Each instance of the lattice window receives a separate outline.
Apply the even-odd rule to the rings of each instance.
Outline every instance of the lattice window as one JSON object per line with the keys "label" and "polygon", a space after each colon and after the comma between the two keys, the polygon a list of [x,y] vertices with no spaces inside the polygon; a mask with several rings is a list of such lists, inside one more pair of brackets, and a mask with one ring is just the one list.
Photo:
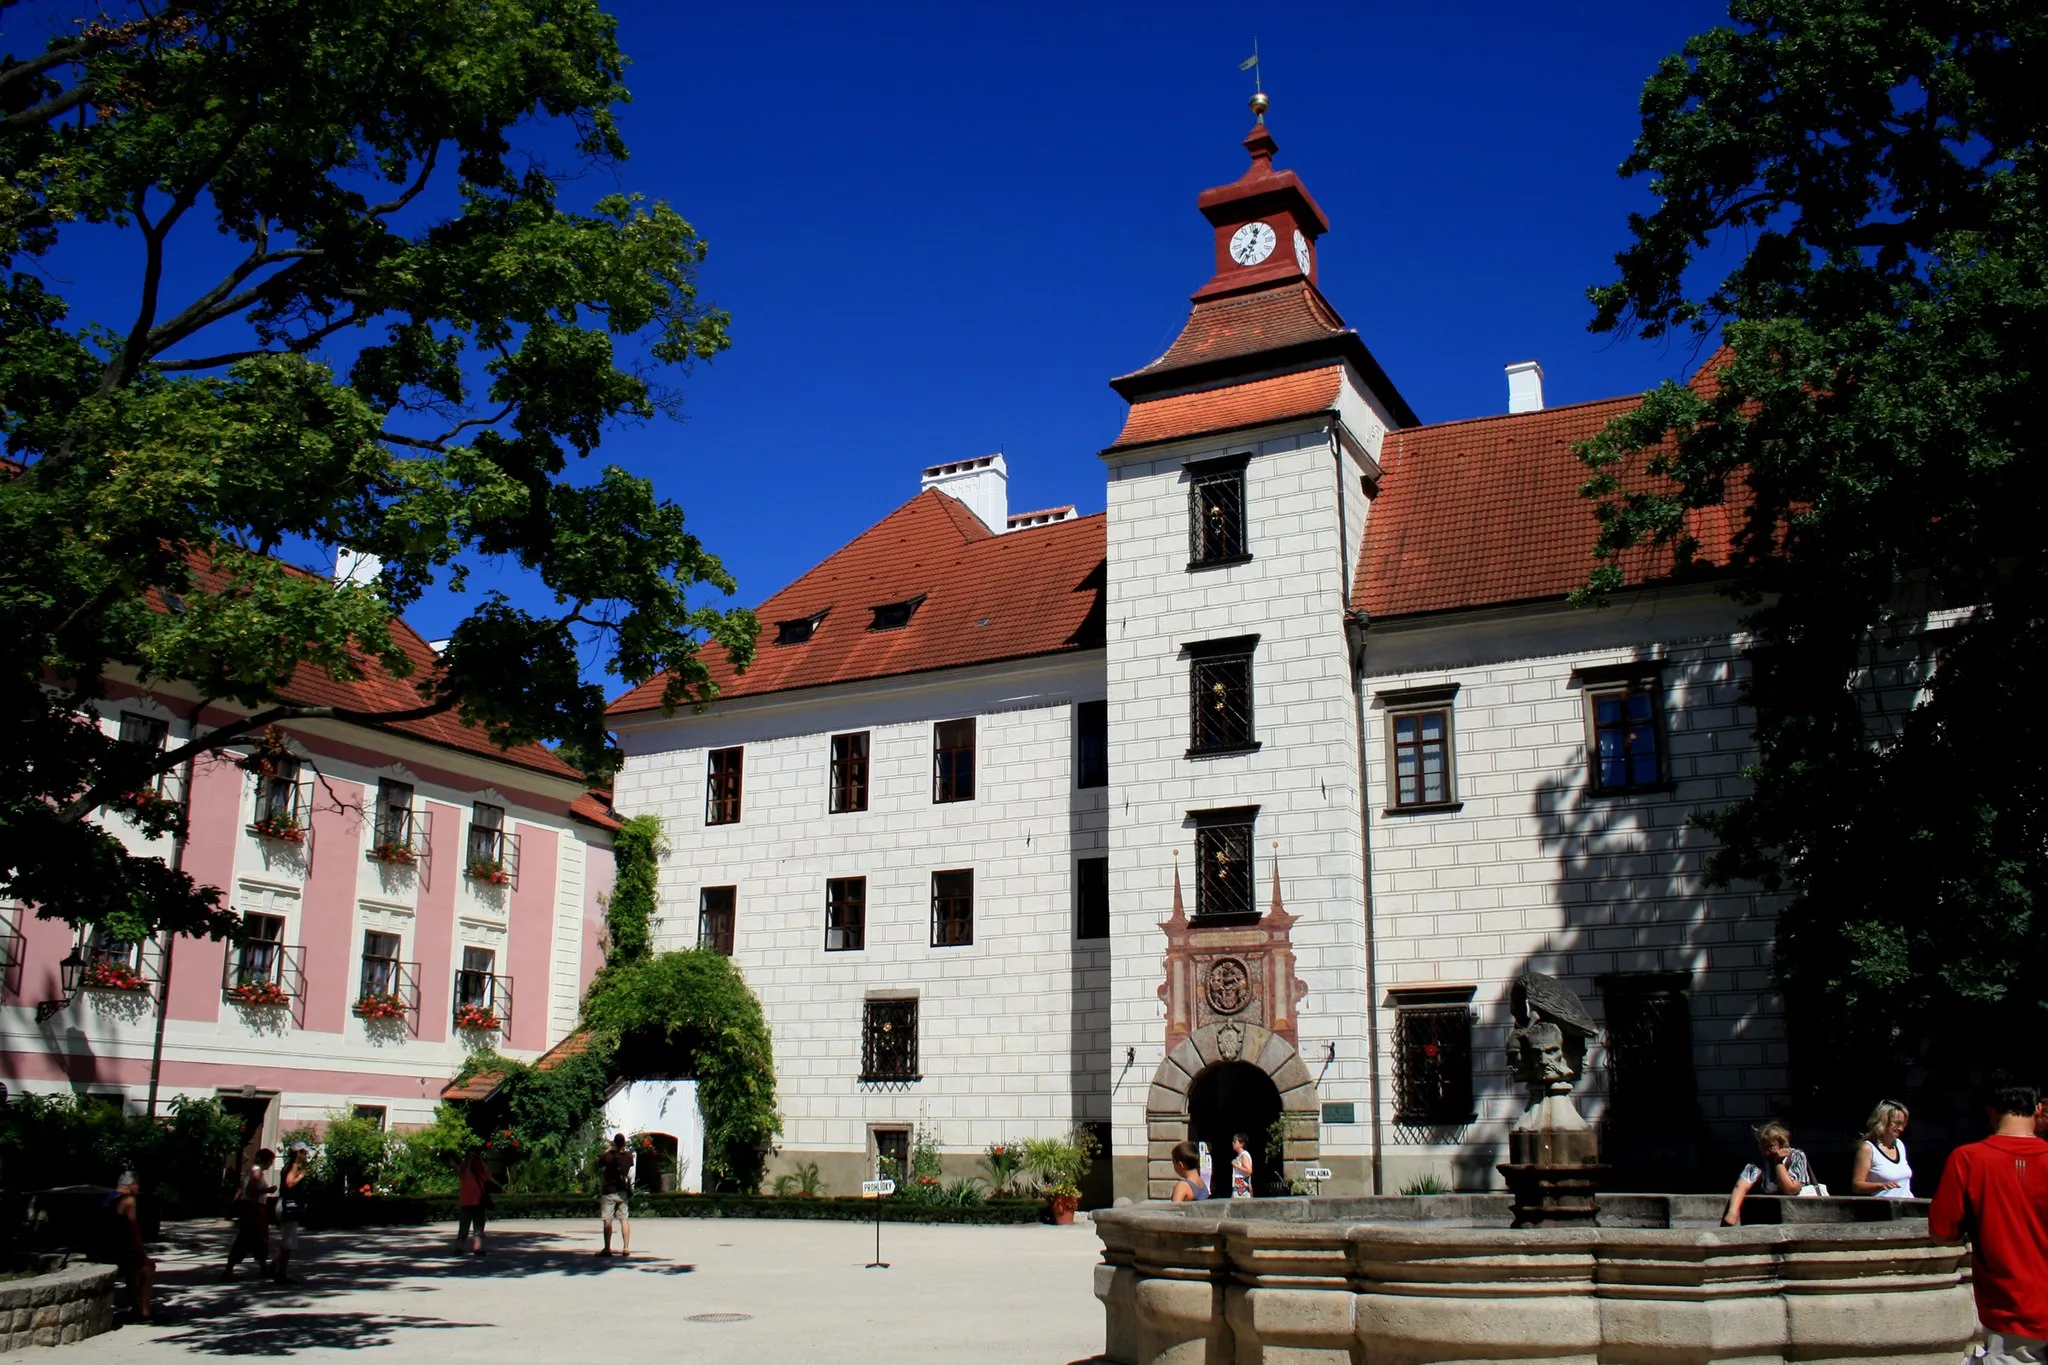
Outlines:
{"label": "lattice window", "polygon": [[1248,557],[1245,509],[1245,464],[1240,460],[1228,460],[1219,468],[1208,465],[1191,467],[1189,490],[1189,555],[1192,565],[1202,565],[1239,560]]}
{"label": "lattice window", "polygon": [[827,880],[825,951],[858,951],[864,949],[865,904],[866,878],[855,877]]}
{"label": "lattice window", "polygon": [[867,731],[832,736],[831,741],[831,761],[829,810],[834,813],[867,811],[869,799],[869,760],[870,736]]}
{"label": "lattice window", "polygon": [[707,763],[707,798],[705,823],[710,826],[737,823],[741,820],[742,805],[743,747],[710,750]]}
{"label": "lattice window", "polygon": [[1591,774],[1594,790],[1601,792],[1623,792],[1657,787],[1665,780],[1666,767],[1657,681],[1644,678],[1615,687],[1587,691],[1591,735]]}
{"label": "lattice window", "polygon": [[1108,786],[1108,737],[1106,701],[1080,702],[1075,709],[1076,733],[1076,784],[1080,789]]}
{"label": "lattice window", "polygon": [[1247,820],[1200,824],[1196,832],[1197,875],[1196,880],[1196,919],[1257,916],[1253,870],[1253,824]]}
{"label": "lattice window", "polygon": [[1110,937],[1108,874],[1108,858],[1097,857],[1078,860],[1076,890],[1076,938],[1081,939],[1101,939]]}
{"label": "lattice window", "polygon": [[865,1003],[861,1081],[913,1081],[921,1079],[918,1067],[918,999],[869,999]]}
{"label": "lattice window", "polygon": [[973,800],[976,788],[976,724],[973,717],[936,723],[934,730],[934,803]]}
{"label": "lattice window", "polygon": [[697,947],[710,949],[728,957],[733,954],[736,917],[736,886],[704,887],[700,893],[700,921]]}
{"label": "lattice window", "polygon": [[932,947],[965,946],[974,943],[974,873],[969,869],[935,872],[932,876]]}
{"label": "lattice window", "polygon": [[1472,1082],[1472,1013],[1467,1005],[1406,1006],[1396,1010],[1395,1064],[1396,1123],[1423,1125],[1463,1124],[1474,1118]]}
{"label": "lattice window", "polygon": [[1248,651],[1194,659],[1191,668],[1190,752],[1197,753],[1240,751],[1253,747],[1252,656]]}
{"label": "lattice window", "polygon": [[1447,804],[1452,801],[1451,744],[1451,713],[1448,707],[1392,713],[1390,717],[1395,803],[1397,808]]}

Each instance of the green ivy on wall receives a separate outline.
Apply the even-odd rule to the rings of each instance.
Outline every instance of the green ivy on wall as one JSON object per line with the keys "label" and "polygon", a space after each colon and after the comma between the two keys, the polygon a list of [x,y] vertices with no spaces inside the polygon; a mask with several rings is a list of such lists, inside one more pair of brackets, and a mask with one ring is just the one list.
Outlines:
{"label": "green ivy on wall", "polygon": [[658,864],[667,848],[659,818],[648,813],[625,820],[614,836],[615,883],[605,910],[609,964],[614,966],[644,961],[652,954],[651,922],[658,907]]}

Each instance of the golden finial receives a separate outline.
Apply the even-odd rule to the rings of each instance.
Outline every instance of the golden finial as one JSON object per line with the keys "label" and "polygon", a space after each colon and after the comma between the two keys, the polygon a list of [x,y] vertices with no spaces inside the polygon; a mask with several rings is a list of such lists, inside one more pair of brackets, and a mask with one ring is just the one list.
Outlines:
{"label": "golden finial", "polygon": [[1255,113],[1258,123],[1263,124],[1265,114],[1270,102],[1267,96],[1263,93],[1262,78],[1262,70],[1256,36],[1253,54],[1240,63],[1240,71],[1249,70],[1253,72],[1255,79],[1255,93],[1250,102],[1250,108]]}

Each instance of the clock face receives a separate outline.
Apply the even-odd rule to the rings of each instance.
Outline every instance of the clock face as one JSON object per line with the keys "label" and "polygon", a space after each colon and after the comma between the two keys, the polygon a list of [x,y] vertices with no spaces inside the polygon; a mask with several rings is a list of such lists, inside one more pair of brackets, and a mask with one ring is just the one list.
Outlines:
{"label": "clock face", "polygon": [[1304,234],[1297,229],[1293,235],[1293,243],[1296,261],[1301,272],[1305,275],[1311,274],[1312,260],[1309,243]]}
{"label": "clock face", "polygon": [[1270,225],[1262,221],[1254,221],[1239,228],[1229,242],[1229,253],[1232,260],[1242,266],[1253,266],[1264,262],[1272,253],[1277,243],[1276,233]]}

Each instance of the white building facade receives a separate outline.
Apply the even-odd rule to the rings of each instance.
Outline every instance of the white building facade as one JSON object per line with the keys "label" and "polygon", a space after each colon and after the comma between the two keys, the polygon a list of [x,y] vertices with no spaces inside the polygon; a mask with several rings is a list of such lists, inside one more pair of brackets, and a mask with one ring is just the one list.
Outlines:
{"label": "white building facade", "polygon": [[1750,736],[1735,702],[1744,663],[1732,607],[1707,587],[1631,563],[1632,589],[1603,611],[1571,609],[1564,598],[1588,574],[1594,522],[1570,448],[1630,401],[1544,409],[1539,366],[1512,366],[1509,414],[1425,427],[1315,284],[1324,217],[1260,124],[1246,175],[1199,198],[1214,235],[1215,267],[1174,347],[1114,385],[1132,405],[1124,430],[1105,451],[1107,513],[1007,513],[1001,456],[929,469],[919,496],[764,604],[761,656],[701,714],[661,715],[658,682],[615,703],[621,812],[661,814],[672,847],[663,875],[662,946],[702,943],[730,952],[760,996],[774,1035],[785,1130],[775,1170],[816,1161],[839,1193],[926,1126],[963,1174],[986,1144],[1094,1124],[1110,1154],[1096,1198],[1164,1196],[1173,1143],[1251,1135],[1263,1193],[1327,1167],[1332,1191],[1394,1191],[1421,1179],[1485,1188],[1522,1103],[1503,1058],[1509,986],[1524,971],[1560,975],[1607,1025],[1588,1092],[1623,1178],[1682,1184],[1784,1096],[1781,1013],[1768,988],[1770,906],[1702,884],[1707,838],[1688,817],[1733,796]]}

